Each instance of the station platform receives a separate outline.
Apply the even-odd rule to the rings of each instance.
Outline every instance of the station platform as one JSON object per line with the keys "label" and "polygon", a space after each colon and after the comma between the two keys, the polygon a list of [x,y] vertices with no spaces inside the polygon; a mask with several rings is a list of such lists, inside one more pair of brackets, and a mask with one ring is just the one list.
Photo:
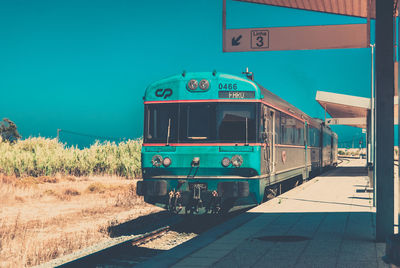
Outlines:
{"label": "station platform", "polygon": [[340,166],[325,173],[287,192],[268,202],[262,204],[237,217],[210,230],[187,242],[155,257],[139,266],[146,267],[294,267],[389,267],[380,259],[385,253],[385,243],[375,243],[375,212],[372,193],[366,191],[368,184],[367,172],[365,166],[365,160],[355,159],[342,162]]}

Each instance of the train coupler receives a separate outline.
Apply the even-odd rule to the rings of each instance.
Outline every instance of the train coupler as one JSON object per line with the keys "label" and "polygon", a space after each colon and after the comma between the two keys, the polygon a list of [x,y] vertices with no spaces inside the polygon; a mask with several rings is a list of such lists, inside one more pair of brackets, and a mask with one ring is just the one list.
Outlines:
{"label": "train coupler", "polygon": [[214,190],[211,194],[211,199],[209,205],[206,210],[208,214],[208,212],[209,212],[213,214],[216,214],[220,212],[221,208],[221,199],[218,194],[218,192]]}
{"label": "train coupler", "polygon": [[182,210],[181,197],[181,193],[178,191],[177,191],[173,190],[175,191],[170,191],[169,194],[168,209],[169,211],[174,213],[178,213]]}
{"label": "train coupler", "polygon": [[192,197],[187,207],[185,207],[185,212],[186,214],[190,213],[191,214],[195,213],[199,213],[199,208],[202,208],[203,206],[203,202],[201,197],[201,193],[204,188],[204,185],[202,184],[193,184],[192,195]]}

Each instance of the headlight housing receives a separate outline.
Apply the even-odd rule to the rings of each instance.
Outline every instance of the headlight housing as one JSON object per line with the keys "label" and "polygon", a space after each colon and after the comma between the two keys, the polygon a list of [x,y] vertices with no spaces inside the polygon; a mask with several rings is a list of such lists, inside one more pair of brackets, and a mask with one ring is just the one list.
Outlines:
{"label": "headlight housing", "polygon": [[209,81],[205,79],[203,79],[199,82],[199,86],[201,90],[207,90],[209,87]]}
{"label": "headlight housing", "polygon": [[170,166],[172,162],[170,158],[169,157],[165,157],[162,162],[163,166],[166,167]]}
{"label": "headlight housing", "polygon": [[233,166],[238,167],[240,167],[242,165],[243,161],[243,160],[242,156],[238,155],[236,155],[232,157],[231,161]]}
{"label": "headlight housing", "polygon": [[187,85],[187,88],[190,90],[196,90],[198,86],[198,81],[194,79],[193,79],[189,80],[189,81]]}
{"label": "headlight housing", "polygon": [[154,155],[152,158],[152,165],[155,167],[160,167],[163,161],[163,159],[161,155]]}
{"label": "headlight housing", "polygon": [[231,164],[231,161],[228,157],[224,157],[221,162],[222,166],[227,167]]}

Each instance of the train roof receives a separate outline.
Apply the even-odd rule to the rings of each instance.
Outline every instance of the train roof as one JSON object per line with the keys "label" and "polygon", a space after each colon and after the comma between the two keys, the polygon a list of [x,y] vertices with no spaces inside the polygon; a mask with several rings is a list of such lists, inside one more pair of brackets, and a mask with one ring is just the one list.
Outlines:
{"label": "train roof", "polygon": [[266,89],[262,86],[258,84],[263,96],[263,100],[264,100],[274,106],[279,108],[292,114],[294,114],[307,121],[311,125],[317,127],[322,123],[320,122],[314,118],[311,117],[293,105],[278,96],[270,91]]}
{"label": "train roof", "polygon": [[[182,100],[208,100],[219,99],[219,92],[233,90],[231,91],[251,92],[252,99],[260,99],[261,95],[261,92],[257,84],[246,78],[223,73],[211,72],[193,72],[187,73],[183,73],[178,75],[174,75],[157,81],[152,83],[147,87],[144,98],[145,101],[159,101]],[[206,80],[209,82],[209,88],[205,90],[201,90],[199,87],[194,90],[188,90],[187,86],[188,82],[192,79],[197,81]],[[167,98],[165,93],[164,96],[161,91],[166,89],[169,89]],[[228,88],[232,86],[235,84],[235,88]]]}
{"label": "train roof", "polygon": [[[202,101],[226,98],[228,94],[221,94],[224,90],[225,93],[234,92],[241,92],[246,100],[257,99],[261,100],[277,109],[301,119],[306,120],[311,125],[318,127],[321,123],[265,88],[259,84],[245,77],[223,73],[211,72],[195,72],[185,73],[168,77],[152,83],[147,87],[144,99],[145,103],[171,102],[178,101],[193,100]],[[204,79],[210,82],[208,90],[202,90],[199,88],[195,90],[188,90],[187,86],[189,81],[193,79],[199,82]]]}

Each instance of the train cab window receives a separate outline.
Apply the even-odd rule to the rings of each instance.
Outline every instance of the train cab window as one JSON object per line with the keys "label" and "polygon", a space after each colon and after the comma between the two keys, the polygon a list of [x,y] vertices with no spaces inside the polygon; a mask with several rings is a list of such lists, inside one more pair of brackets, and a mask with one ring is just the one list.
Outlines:
{"label": "train cab window", "polygon": [[[161,142],[163,143],[167,141],[167,136],[169,136],[168,139],[169,142],[177,142],[178,124],[178,104],[160,104],[156,105],[152,104],[153,105],[146,105],[145,112],[145,133],[144,138],[145,142]],[[169,134],[168,133],[168,128],[170,129]]]}
{"label": "train cab window", "polygon": [[245,142],[246,140],[249,142],[256,142],[256,105],[249,103],[219,103],[216,108],[216,124],[217,138],[219,141],[232,142]]}
{"label": "train cab window", "polygon": [[205,103],[192,103],[190,104],[182,104],[180,110],[180,124],[180,140],[187,142],[199,142],[206,141],[215,140],[215,104]]}

